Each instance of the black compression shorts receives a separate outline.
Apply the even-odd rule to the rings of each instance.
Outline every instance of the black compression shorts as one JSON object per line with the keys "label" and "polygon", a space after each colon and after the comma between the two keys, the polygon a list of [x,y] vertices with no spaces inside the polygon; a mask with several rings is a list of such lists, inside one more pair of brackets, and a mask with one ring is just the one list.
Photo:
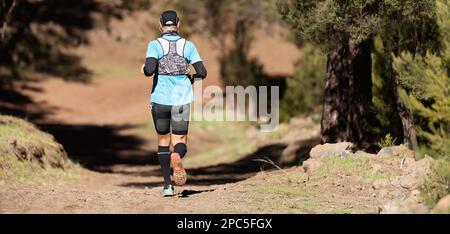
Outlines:
{"label": "black compression shorts", "polygon": [[155,128],[158,134],[163,135],[170,133],[170,129],[172,129],[172,134],[179,135],[187,135],[188,131],[190,111],[190,104],[183,105],[179,106],[163,105],[162,104],[152,103],[151,108],[152,115]]}

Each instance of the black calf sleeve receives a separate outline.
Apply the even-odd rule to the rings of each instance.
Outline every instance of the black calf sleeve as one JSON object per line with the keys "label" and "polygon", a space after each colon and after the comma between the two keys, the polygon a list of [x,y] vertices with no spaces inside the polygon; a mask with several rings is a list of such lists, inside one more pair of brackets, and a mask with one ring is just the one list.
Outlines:
{"label": "black calf sleeve", "polygon": [[174,147],[174,152],[179,154],[182,159],[186,154],[187,152],[187,149],[186,144],[182,143],[177,143]]}
{"label": "black calf sleeve", "polygon": [[165,186],[171,185],[172,181],[171,182],[170,163],[170,150],[169,146],[158,146],[158,158],[162,171],[163,176],[164,178],[164,182]]}

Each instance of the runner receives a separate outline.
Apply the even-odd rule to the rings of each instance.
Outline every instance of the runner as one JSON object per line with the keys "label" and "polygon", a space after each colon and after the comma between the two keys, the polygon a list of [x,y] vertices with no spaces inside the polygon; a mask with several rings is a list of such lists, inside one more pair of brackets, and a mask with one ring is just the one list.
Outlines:
{"label": "runner", "polygon": [[[175,195],[172,180],[174,184],[180,186],[185,184],[187,179],[187,175],[182,163],[182,158],[187,154],[187,139],[190,111],[190,104],[194,98],[192,85],[196,79],[203,79],[207,76],[207,72],[204,66],[201,58],[194,44],[181,37],[178,33],[180,21],[175,11],[166,11],[162,13],[160,20],[160,29],[162,34],[158,39],[151,41],[148,45],[146,57],[146,62],[142,68],[142,72],[147,76],[154,76],[151,98],[151,109],[153,120],[158,137],[158,158],[164,179],[164,187],[162,193],[163,196],[171,196]],[[189,64],[194,67],[196,74],[190,75]],[[170,152],[170,146],[173,146],[173,153]],[[173,174],[171,179],[171,166],[173,170]]]}

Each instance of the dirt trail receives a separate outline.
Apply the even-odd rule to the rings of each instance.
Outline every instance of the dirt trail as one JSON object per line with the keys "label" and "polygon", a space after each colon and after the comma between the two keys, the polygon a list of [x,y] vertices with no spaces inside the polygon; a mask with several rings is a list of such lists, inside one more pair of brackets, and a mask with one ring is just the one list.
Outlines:
{"label": "dirt trail", "polygon": [[139,121],[148,116],[149,112],[148,106],[152,80],[141,76],[134,77],[98,80],[93,80],[91,84],[76,83],[76,82],[69,83],[65,81],[57,79],[50,79],[40,84],[34,84],[41,92],[33,92],[33,90],[25,92],[37,103],[44,104],[51,110],[42,122],[47,123],[84,124],[109,125],[115,125],[134,124]]}
{"label": "dirt trail", "polygon": [[151,86],[151,80],[140,77],[95,81],[89,85],[70,83],[52,79],[35,85],[34,90],[40,91],[27,91],[34,102],[51,110],[37,123],[41,128],[50,132],[64,145],[70,156],[92,170],[84,170],[77,182],[43,185],[25,185],[4,183],[0,188],[0,213],[117,213],[220,213],[227,212],[224,190],[234,182],[248,178],[256,173],[258,169],[238,169],[245,161],[232,165],[205,166],[189,170],[190,178],[188,185],[177,188],[178,196],[174,198],[160,198],[160,192],[162,179],[154,150],[156,146],[154,133],[143,133],[132,128],[139,121],[150,121],[148,105],[148,97]]}
{"label": "dirt trail", "polygon": [[141,188],[125,187],[121,185],[124,183],[144,183],[159,182],[159,178],[153,177],[149,177],[129,176],[117,174],[103,174],[91,172],[85,173],[77,184],[70,184],[43,186],[31,185],[3,185],[0,190],[1,197],[0,206],[0,213],[221,213],[228,212],[224,209],[227,204],[224,194],[226,186],[222,185],[212,186],[186,186],[178,190],[178,196],[171,198],[163,198],[159,195],[160,191],[160,186],[149,188]]}
{"label": "dirt trail", "polygon": [[[213,164],[203,161],[188,170],[189,179],[186,186],[176,188],[177,196],[170,198],[161,198],[162,178],[155,150],[157,146],[154,132],[145,132],[138,126],[140,122],[151,122],[148,104],[148,96],[152,81],[138,76],[123,79],[95,80],[89,85],[50,80],[36,84],[26,92],[37,105],[26,107],[30,109],[41,108],[46,111],[42,118],[33,121],[41,128],[49,132],[64,146],[70,158],[84,166],[77,182],[62,181],[31,185],[5,182],[0,180],[0,213],[292,213],[378,213],[382,204],[393,198],[393,191],[381,190],[384,194],[379,195],[374,192],[372,182],[355,179],[345,171],[333,170],[331,176],[319,177],[312,179],[294,166],[309,154],[311,147],[317,144],[320,127],[311,120],[294,119],[287,125],[280,126],[279,132],[273,133],[271,139],[258,140],[261,136],[255,129],[245,132],[246,136],[242,140],[259,142],[256,150],[231,163]],[[267,157],[279,164],[291,168],[281,171],[261,171],[262,168],[269,169],[274,167],[254,160]],[[196,142],[202,142],[203,150],[213,145],[203,137]],[[191,156],[198,156],[194,152],[196,147],[191,147]],[[194,140],[191,132],[190,142]]]}

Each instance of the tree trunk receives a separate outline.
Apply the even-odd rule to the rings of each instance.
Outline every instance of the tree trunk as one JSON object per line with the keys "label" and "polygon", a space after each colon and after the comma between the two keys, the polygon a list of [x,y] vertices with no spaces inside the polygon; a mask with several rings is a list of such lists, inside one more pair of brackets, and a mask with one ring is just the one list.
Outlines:
{"label": "tree trunk", "polygon": [[402,102],[398,93],[399,83],[396,75],[394,72],[393,76],[394,84],[395,85],[394,90],[394,95],[397,107],[397,110],[402,123],[403,130],[404,144],[409,148],[417,152],[419,149],[416,132],[415,127],[415,122],[414,117],[406,108],[406,107],[403,102]]}
{"label": "tree trunk", "polygon": [[323,115],[321,125],[321,139],[322,143],[332,143],[346,141],[355,143],[357,146],[361,146],[367,139],[367,119],[370,109],[372,101],[372,82],[371,78],[372,68],[371,49],[372,45],[372,41],[368,40],[356,45],[351,45],[347,39],[347,43],[336,43],[328,54],[326,83],[324,96]]}
{"label": "tree trunk", "polygon": [[[413,115],[409,112],[399,96],[398,90],[401,86],[394,68],[392,66],[392,78],[394,87],[393,90],[393,95],[395,100],[397,111],[402,123],[403,133],[403,142],[408,148],[413,150],[417,152],[419,149],[419,147],[415,127],[415,120]],[[395,36],[393,41],[398,42],[394,44],[391,50],[395,56],[400,56],[400,50],[398,46],[400,39]]]}

